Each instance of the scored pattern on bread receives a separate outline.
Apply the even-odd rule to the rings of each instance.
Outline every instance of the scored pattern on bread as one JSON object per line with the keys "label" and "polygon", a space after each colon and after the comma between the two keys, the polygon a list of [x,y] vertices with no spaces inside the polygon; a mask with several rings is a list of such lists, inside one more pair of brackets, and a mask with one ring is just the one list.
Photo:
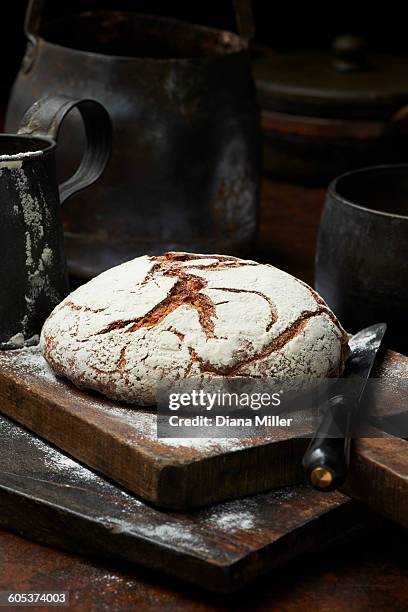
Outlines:
{"label": "scored pattern on bread", "polygon": [[[176,283],[163,301],[158,304],[144,316],[137,320],[116,321],[96,333],[103,334],[108,333],[115,329],[127,328],[128,333],[144,327],[150,328],[158,325],[172,312],[181,306],[186,305],[196,310],[198,314],[201,327],[209,338],[217,337],[214,332],[214,321],[217,317],[215,303],[206,295],[200,293],[208,284],[205,280],[181,268],[177,260],[171,260],[168,255],[160,257],[150,257],[157,262],[143,283],[154,282],[157,276],[168,276],[176,278]],[[250,293],[258,295],[267,301],[271,310],[271,320],[267,327],[267,332],[278,317],[272,300],[260,291],[243,289],[214,287],[213,290],[241,293]],[[216,265],[204,267],[195,266],[194,270],[201,269],[210,270],[231,269],[231,263],[234,268],[242,267],[243,263],[234,259],[229,259],[227,264]]]}
{"label": "scored pattern on bread", "polygon": [[52,313],[43,328],[41,343],[45,357],[56,372],[66,377],[79,386],[98,390],[112,398],[152,405],[157,385],[165,378],[179,379],[185,377],[243,376],[255,378],[267,376],[332,376],[342,372],[348,348],[347,336],[334,315],[317,293],[303,282],[271,266],[228,256],[179,253],[167,253],[161,256],[141,257],[107,271],[72,293]]}

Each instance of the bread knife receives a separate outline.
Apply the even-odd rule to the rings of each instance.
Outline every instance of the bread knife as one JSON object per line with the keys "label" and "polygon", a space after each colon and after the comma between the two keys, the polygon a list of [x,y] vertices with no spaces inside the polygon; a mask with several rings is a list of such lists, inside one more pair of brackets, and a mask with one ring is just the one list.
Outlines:
{"label": "bread knife", "polygon": [[379,323],[366,328],[354,335],[349,342],[351,353],[347,360],[342,378],[351,381],[350,385],[342,385],[342,392],[331,396],[324,404],[322,408],[323,415],[320,425],[305,454],[302,463],[307,482],[320,491],[331,491],[337,489],[346,479],[349,465],[351,434],[352,428],[358,415],[358,409],[377,354],[382,342],[387,327],[385,323]]}

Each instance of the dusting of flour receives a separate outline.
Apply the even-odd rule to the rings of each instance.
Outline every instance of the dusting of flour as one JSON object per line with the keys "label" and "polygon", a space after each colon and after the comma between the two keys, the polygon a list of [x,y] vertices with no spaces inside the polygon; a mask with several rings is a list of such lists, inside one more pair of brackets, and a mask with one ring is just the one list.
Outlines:
{"label": "dusting of flour", "polygon": [[[213,453],[230,452],[254,444],[251,440],[228,438],[161,438],[157,438],[157,414],[155,410],[148,409],[137,409],[125,407],[93,394],[78,396],[76,391],[62,379],[56,376],[42,355],[38,347],[28,347],[13,351],[13,368],[22,380],[26,380],[30,378],[40,378],[45,383],[59,387],[56,391],[58,395],[70,396],[81,411],[81,403],[101,411],[104,417],[108,417],[115,421],[123,422],[134,431],[136,437],[170,447],[184,447],[199,452]],[[1,366],[2,355],[0,351],[0,368]]]}
{"label": "dusting of flour", "polygon": [[[30,187],[29,181],[23,165],[23,158],[41,155],[42,151],[24,153],[13,156],[0,156],[0,174],[6,169],[13,174],[19,201],[13,207],[13,213],[17,216],[21,216],[23,220],[25,229],[25,246],[26,266],[28,282],[25,296],[26,308],[26,314],[21,322],[21,326],[17,333],[1,348],[18,348],[26,344],[26,335],[28,330],[30,318],[34,313],[38,297],[44,294],[57,304],[59,300],[49,280],[49,271],[53,263],[53,252],[49,245],[44,242],[44,230],[49,224],[51,219],[44,195],[41,191],[39,197],[34,196]],[[34,339],[29,339],[28,344],[32,344]]]}
{"label": "dusting of flour", "polygon": [[42,453],[45,466],[52,472],[57,472],[60,476],[73,479],[80,477],[83,482],[90,482],[98,478],[96,474],[62,453],[45,442],[19,427],[12,427],[11,431],[14,439],[26,439],[32,445]]}

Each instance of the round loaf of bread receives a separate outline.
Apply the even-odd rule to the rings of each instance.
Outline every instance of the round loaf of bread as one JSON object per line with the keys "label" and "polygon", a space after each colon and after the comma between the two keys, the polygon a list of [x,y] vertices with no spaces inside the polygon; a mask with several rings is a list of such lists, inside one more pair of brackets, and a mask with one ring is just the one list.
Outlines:
{"label": "round loaf of bread", "polygon": [[272,266],[222,255],[205,255],[171,252],[160,256],[143,256],[106,271],[75,291],[56,307],[44,325],[41,337],[41,346],[45,358],[56,373],[67,378],[79,387],[96,390],[109,397],[127,402],[146,405],[154,404],[157,389],[163,380],[177,380],[188,377],[295,377],[315,378],[340,375],[348,350],[348,337],[331,311],[314,290],[299,280]]}

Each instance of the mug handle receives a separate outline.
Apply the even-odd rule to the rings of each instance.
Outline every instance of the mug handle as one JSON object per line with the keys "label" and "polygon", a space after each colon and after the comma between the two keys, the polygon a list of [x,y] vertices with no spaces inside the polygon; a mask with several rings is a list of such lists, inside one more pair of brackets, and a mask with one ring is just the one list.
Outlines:
{"label": "mug handle", "polygon": [[84,153],[80,164],[74,175],[59,186],[59,192],[61,204],[76,193],[92,185],[101,175],[105,169],[110,158],[112,146],[112,126],[110,117],[106,109],[98,102],[88,99],[79,100],[63,95],[58,95],[44,98],[33,104],[24,116],[21,122],[18,134],[36,137],[47,137],[57,141],[59,132],[63,121],[66,116],[72,109],[77,108],[80,113],[84,123],[86,140]]}

